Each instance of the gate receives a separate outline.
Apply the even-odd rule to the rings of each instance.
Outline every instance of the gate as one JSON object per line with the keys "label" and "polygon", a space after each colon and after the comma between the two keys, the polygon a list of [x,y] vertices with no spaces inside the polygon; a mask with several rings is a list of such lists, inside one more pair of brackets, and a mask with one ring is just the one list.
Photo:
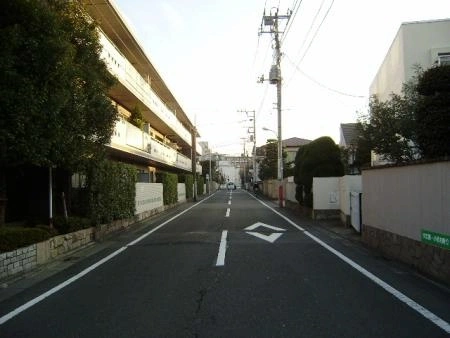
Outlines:
{"label": "gate", "polygon": [[361,199],[362,193],[356,192],[351,192],[350,195],[350,212],[351,224],[354,229],[359,233],[361,233],[361,225],[362,221],[361,208]]}

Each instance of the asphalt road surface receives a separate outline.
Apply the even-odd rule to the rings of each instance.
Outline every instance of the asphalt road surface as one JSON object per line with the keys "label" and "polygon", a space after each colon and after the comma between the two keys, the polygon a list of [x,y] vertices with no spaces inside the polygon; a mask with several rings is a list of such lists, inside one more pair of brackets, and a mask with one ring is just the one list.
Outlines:
{"label": "asphalt road surface", "polygon": [[197,203],[187,203],[154,218],[103,243],[97,244],[72,257],[57,271],[40,278],[26,287],[20,286],[23,281],[0,290],[0,337],[450,337],[450,295],[449,290],[420,276],[401,264],[385,260],[360,244],[333,234],[286,210],[280,210],[273,203],[256,199],[252,194],[241,190],[229,191],[221,190]]}

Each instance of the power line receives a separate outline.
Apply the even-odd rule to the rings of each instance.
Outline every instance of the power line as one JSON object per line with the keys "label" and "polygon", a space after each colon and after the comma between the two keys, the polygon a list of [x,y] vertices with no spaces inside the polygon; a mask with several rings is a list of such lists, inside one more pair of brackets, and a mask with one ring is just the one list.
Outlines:
{"label": "power line", "polygon": [[322,1],[312,21],[304,38],[301,44],[297,54],[300,55],[301,52],[313,28],[317,18],[320,13],[321,10],[325,1],[326,0],[322,0]]}
{"label": "power line", "polygon": [[[334,0],[332,0],[332,1],[320,23],[315,32],[307,47],[299,61],[295,64],[295,68],[294,72],[289,80],[286,84],[287,87],[289,83],[290,83],[295,74],[296,70],[298,70],[301,63],[307,54],[319,31],[321,27],[328,15],[334,3]],[[324,2],[323,0],[318,12],[315,14],[318,14]],[[312,26],[311,24],[310,29]]]}
{"label": "power line", "polygon": [[[283,44],[283,43],[291,28],[295,18],[301,5],[303,0],[301,0],[298,2],[298,0],[295,0],[293,4],[293,12],[292,16],[289,21],[282,38],[280,43]],[[298,4],[298,7],[297,5]]]}
{"label": "power line", "polygon": [[289,57],[287,54],[284,54],[289,62],[294,66],[297,71],[298,71],[304,76],[319,86],[323,88],[341,95],[350,97],[359,98],[365,98],[368,96],[357,95],[346,93],[342,91],[331,88],[319,82],[303,71],[296,65],[294,63]]}
{"label": "power line", "polygon": [[318,33],[323,23],[327,17],[334,3],[334,0],[332,0],[332,1],[320,24],[319,25],[308,46],[298,64],[300,64],[301,63],[308,52]]}

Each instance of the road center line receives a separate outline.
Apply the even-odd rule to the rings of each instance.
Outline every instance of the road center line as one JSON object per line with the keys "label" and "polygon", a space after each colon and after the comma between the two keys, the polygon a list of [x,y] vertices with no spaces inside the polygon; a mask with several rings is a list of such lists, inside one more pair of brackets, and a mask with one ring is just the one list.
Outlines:
{"label": "road center line", "polygon": [[193,208],[197,206],[212,197],[215,194],[213,194],[177,214],[168,220],[162,223],[153,229],[141,236],[137,239],[118,249],[82,271],[56,286],[47,291],[35,298],[18,307],[12,311],[0,317],[0,325],[5,323],[22,312],[28,309],[57,292],[76,281],[103,264],[107,262],[116,256],[124,251],[130,246],[134,245],[165,225],[179,217]]}
{"label": "road center line", "polygon": [[229,200],[228,203],[228,205],[231,205],[231,200]]}
{"label": "road center line", "polygon": [[229,217],[230,215],[230,210],[231,212],[230,208],[227,208],[226,214],[225,217]]}
{"label": "road center line", "polygon": [[399,300],[446,332],[446,333],[450,333],[450,324],[430,311],[414,301],[401,292],[379,278],[340,252],[327,244],[314,235],[309,232],[259,199],[248,193],[250,196],[282,218],[299,230],[303,232],[307,236],[327,250],[335,255],[343,261],[348,264],[359,272]]}
{"label": "road center line", "polygon": [[225,258],[227,243],[227,235],[228,231],[227,230],[223,230],[221,238],[221,241],[219,246],[219,250],[216,263],[216,266],[224,266],[225,264]]}

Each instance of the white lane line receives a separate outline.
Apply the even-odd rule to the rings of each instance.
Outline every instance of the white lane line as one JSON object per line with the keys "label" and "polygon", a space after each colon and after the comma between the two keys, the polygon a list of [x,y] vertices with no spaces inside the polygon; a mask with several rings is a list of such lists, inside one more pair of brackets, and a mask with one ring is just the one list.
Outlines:
{"label": "white lane line", "polygon": [[227,208],[226,214],[225,217],[229,217],[230,215],[230,210],[231,212],[230,208]]}
{"label": "white lane line", "polygon": [[411,299],[401,292],[379,278],[343,254],[322,241],[320,239],[296,224],[288,218],[277,211],[265,203],[255,197],[249,193],[249,195],[285,220],[324,248],[332,253],[355,269],[388,292],[399,300],[442,329],[447,333],[450,333],[450,324],[430,311]]}
{"label": "white lane line", "polygon": [[228,203],[228,205],[231,205],[231,200],[229,200]]}
{"label": "white lane line", "polygon": [[221,240],[219,248],[218,256],[217,257],[216,266],[224,266],[225,264],[225,258],[227,243],[227,235],[228,231],[226,230],[225,229],[222,233]]}
{"label": "white lane line", "polygon": [[148,232],[137,239],[122,247],[75,275],[44,293],[20,306],[12,311],[0,317],[0,325],[5,323],[22,312],[28,309],[57,292],[76,281],[103,264],[107,262],[116,256],[124,251],[130,246],[135,244],[170,222],[212,197],[214,195],[210,195],[210,196],[197,203],[174,216]]}

